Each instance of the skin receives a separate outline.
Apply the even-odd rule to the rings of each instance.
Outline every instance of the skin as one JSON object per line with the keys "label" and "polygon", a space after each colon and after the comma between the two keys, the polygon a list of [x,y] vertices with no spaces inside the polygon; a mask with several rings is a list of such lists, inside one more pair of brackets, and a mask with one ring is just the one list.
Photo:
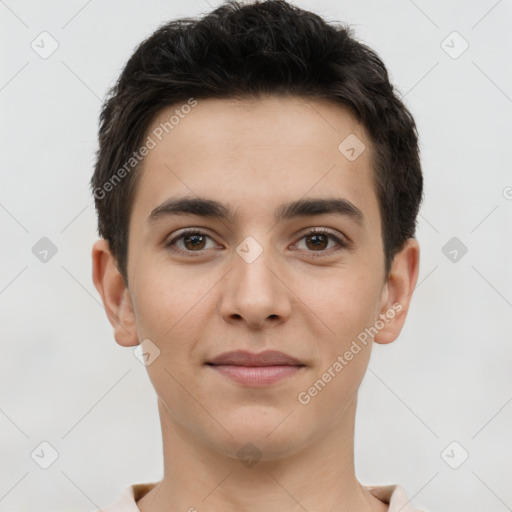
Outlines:
{"label": "skin", "polygon": [[[390,273],[385,276],[380,214],[370,163],[372,144],[366,131],[344,107],[324,101],[270,96],[252,100],[203,100],[147,155],[135,196],[129,227],[127,288],[104,239],[93,246],[93,278],[114,329],[116,343],[130,348],[149,338],[161,353],[146,369],[157,394],[164,448],[164,480],[136,503],[143,512],[200,510],[205,512],[360,511],[385,511],[389,507],[372,495],[357,480],[354,469],[354,426],[358,390],[366,371],[373,342],[366,344],[307,405],[298,402],[298,393],[307,390],[348,349],[359,334],[400,303],[401,310],[387,320],[372,341],[384,344],[395,340],[403,327],[419,271],[419,245],[411,238],[395,257]],[[269,349],[285,352],[307,365],[295,375],[259,389],[235,383],[206,365],[206,361],[224,352],[239,349],[257,353]],[[349,215],[328,214],[303,216],[275,223],[273,213],[284,202],[310,198],[342,197],[354,204],[365,216],[360,225]],[[168,216],[148,223],[150,213],[170,197],[204,197],[220,201],[234,211],[229,220],[190,215]],[[350,134],[355,134],[367,147],[355,161],[349,161],[337,147]],[[235,250],[250,235],[263,249],[258,258],[248,264]],[[196,245],[181,238],[174,247],[164,245],[190,226],[209,236]],[[313,228],[326,228],[351,243],[344,248],[325,236],[316,244],[307,235]],[[260,459],[251,467],[241,462],[238,451],[249,442],[258,447]],[[161,112],[148,130],[148,134],[174,112],[176,105]]]}

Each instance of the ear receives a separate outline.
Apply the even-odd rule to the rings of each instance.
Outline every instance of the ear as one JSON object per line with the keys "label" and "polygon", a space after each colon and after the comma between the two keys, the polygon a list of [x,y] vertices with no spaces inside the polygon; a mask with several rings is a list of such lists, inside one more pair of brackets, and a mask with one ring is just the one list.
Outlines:
{"label": "ear", "polygon": [[414,290],[417,282],[419,270],[419,244],[415,238],[409,238],[400,252],[396,254],[386,282],[383,288],[381,297],[380,314],[379,318],[383,326],[374,337],[374,341],[378,343],[385,344],[393,342],[399,335],[404,325],[412,296]]}
{"label": "ear", "polygon": [[134,313],[130,294],[117,267],[116,261],[111,252],[107,241],[101,238],[93,245],[92,254],[93,276],[93,282],[101,297],[109,320],[114,329],[114,336],[118,344],[122,346],[134,346],[139,344]]}

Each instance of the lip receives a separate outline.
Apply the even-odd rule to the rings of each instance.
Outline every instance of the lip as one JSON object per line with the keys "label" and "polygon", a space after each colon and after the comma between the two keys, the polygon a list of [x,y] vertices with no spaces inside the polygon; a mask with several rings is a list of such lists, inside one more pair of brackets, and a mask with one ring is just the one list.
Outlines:
{"label": "lip", "polygon": [[224,353],[207,362],[207,364],[218,365],[231,365],[251,367],[258,366],[275,366],[279,365],[283,366],[287,365],[294,366],[303,366],[305,365],[295,358],[279,351],[269,350],[258,353],[253,353],[246,351],[242,351],[238,350]]}
{"label": "lip", "polygon": [[206,363],[210,368],[224,376],[240,384],[253,387],[260,387],[270,385],[299,373],[306,366],[295,358],[281,352],[275,351],[267,351],[256,354],[244,351],[232,351],[220,355]]}

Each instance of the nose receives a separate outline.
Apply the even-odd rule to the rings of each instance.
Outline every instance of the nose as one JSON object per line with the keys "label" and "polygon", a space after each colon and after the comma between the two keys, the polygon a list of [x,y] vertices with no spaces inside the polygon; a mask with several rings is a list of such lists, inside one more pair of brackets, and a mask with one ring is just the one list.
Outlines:
{"label": "nose", "polygon": [[238,253],[233,254],[233,267],[223,280],[223,288],[221,298],[218,304],[221,315],[226,322],[233,324],[245,323],[250,329],[261,329],[267,326],[273,327],[284,322],[290,317],[291,309],[291,297],[292,293],[286,285],[286,278],[282,269],[273,256],[270,249],[264,248],[257,258],[253,260],[243,257]]}

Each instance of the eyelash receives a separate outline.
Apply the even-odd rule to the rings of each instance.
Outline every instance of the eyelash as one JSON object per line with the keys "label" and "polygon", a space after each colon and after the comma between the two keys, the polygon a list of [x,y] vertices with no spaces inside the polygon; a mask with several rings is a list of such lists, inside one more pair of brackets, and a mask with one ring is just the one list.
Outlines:
{"label": "eyelash", "polygon": [[[183,231],[177,236],[165,244],[166,247],[172,250],[190,257],[196,257],[206,250],[190,251],[191,250],[176,249],[176,243],[188,235],[192,234],[205,236],[211,239],[212,237],[198,229],[188,228]],[[349,242],[344,239],[342,239],[326,228],[315,228],[301,236],[300,240],[312,235],[319,234],[327,235],[330,240],[334,240],[338,245],[339,247],[333,250],[336,252],[343,249],[349,248]],[[332,254],[333,249],[329,250],[315,251],[305,251],[311,253],[308,257],[316,258]]]}

